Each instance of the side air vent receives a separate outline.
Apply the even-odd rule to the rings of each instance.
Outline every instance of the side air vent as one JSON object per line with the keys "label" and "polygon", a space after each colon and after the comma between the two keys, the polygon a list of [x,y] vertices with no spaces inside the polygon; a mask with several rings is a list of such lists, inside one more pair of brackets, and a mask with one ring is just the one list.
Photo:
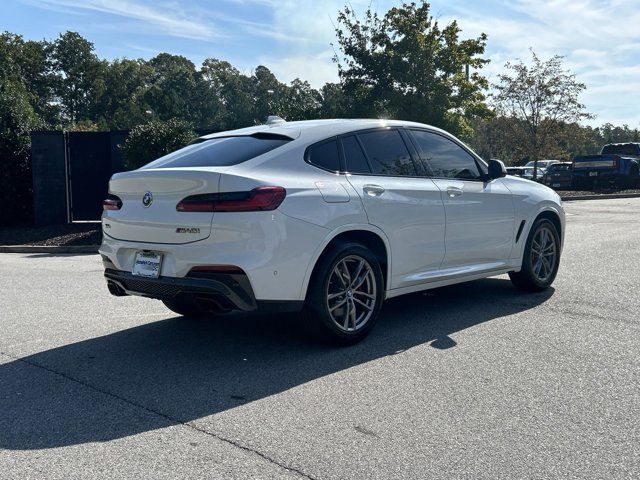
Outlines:
{"label": "side air vent", "polygon": [[516,239],[516,243],[518,242],[522,232],[525,224],[525,220],[522,220],[520,224],[519,228],[517,232]]}

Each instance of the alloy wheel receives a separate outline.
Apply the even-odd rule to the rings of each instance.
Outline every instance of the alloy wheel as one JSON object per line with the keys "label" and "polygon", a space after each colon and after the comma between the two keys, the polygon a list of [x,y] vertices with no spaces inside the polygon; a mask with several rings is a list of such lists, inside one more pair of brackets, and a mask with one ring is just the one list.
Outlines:
{"label": "alloy wheel", "polygon": [[349,255],[340,260],[334,267],[329,278],[326,293],[326,305],[332,320],[339,329],[346,332],[354,332],[365,326],[374,312],[377,295],[376,279],[371,265],[363,258],[357,255]]}
{"label": "alloy wheel", "polygon": [[539,282],[543,283],[549,280],[554,272],[555,266],[557,259],[557,248],[556,239],[550,228],[546,226],[542,226],[536,231],[531,244],[531,266],[533,274]]}

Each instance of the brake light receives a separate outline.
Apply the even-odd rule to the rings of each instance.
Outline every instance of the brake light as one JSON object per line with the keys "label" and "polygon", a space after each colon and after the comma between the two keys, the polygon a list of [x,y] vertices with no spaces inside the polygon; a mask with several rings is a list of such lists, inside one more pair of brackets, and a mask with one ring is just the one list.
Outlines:
{"label": "brake light", "polygon": [[103,210],[120,210],[122,207],[122,202],[120,198],[114,195],[110,195],[109,197],[102,202]]}
{"label": "brake light", "polygon": [[286,191],[283,187],[275,186],[268,186],[266,187],[258,187],[246,192],[231,192],[212,194],[204,194],[187,197],[178,203],[176,207],[176,211],[187,212],[234,212],[267,211],[275,210],[282,202],[286,196]]}

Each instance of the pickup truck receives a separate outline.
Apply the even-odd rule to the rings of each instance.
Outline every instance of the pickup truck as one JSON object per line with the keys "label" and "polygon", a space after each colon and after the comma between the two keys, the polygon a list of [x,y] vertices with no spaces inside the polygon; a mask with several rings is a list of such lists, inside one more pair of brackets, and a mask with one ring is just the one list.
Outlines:
{"label": "pickup truck", "polygon": [[619,143],[605,145],[599,155],[576,156],[573,160],[572,168],[574,188],[594,189],[599,188],[632,188],[640,185],[640,143]]}

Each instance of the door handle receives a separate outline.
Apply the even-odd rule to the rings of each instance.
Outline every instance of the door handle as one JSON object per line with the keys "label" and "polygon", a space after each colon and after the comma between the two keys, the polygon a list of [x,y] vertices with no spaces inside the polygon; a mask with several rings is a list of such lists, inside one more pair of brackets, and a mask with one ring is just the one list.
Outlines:
{"label": "door handle", "polygon": [[455,187],[447,187],[446,191],[448,196],[451,198],[458,197],[463,195],[463,190],[459,188]]}
{"label": "door handle", "polygon": [[385,188],[381,186],[372,184],[368,184],[363,186],[363,190],[367,195],[376,197],[380,196],[385,192]]}

